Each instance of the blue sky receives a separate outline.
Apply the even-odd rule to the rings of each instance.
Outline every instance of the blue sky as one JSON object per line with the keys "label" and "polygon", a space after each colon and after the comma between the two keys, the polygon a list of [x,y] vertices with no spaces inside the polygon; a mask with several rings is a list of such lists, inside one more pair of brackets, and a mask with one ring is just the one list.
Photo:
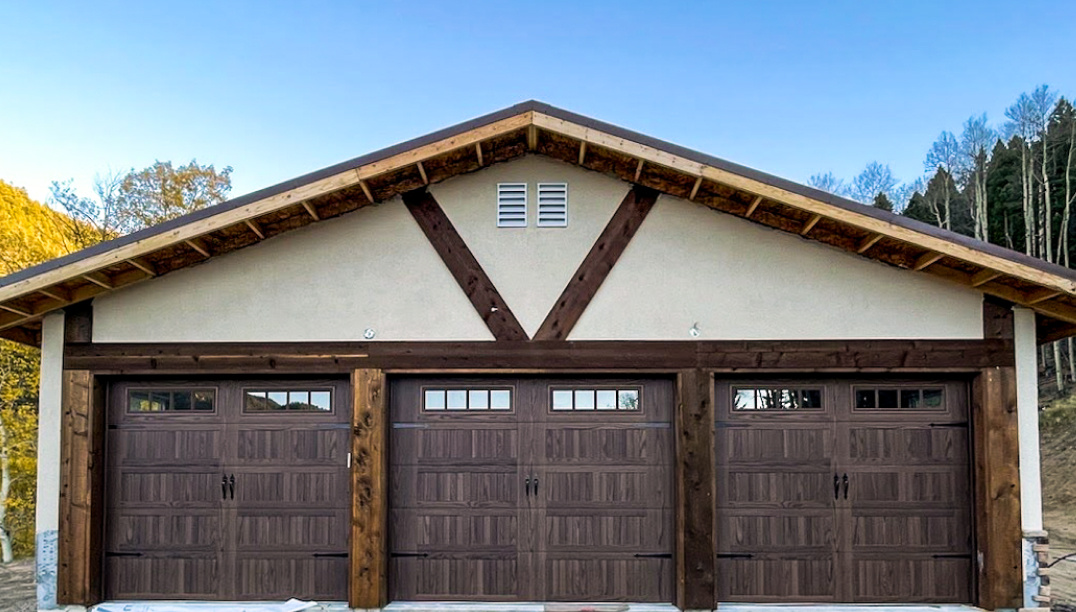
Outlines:
{"label": "blue sky", "polygon": [[533,98],[798,181],[827,170],[849,179],[873,159],[891,164],[897,177],[909,181],[922,173],[926,149],[944,128],[957,132],[968,115],[986,112],[995,123],[1018,94],[1045,82],[1069,98],[1076,94],[1076,2],[902,1],[686,3],[640,2],[306,2],[71,2],[0,0],[0,178],[26,188],[35,199],[47,199],[49,181],[71,178],[87,192],[95,173],[146,167],[158,159],[234,166],[233,197],[523,100]]}

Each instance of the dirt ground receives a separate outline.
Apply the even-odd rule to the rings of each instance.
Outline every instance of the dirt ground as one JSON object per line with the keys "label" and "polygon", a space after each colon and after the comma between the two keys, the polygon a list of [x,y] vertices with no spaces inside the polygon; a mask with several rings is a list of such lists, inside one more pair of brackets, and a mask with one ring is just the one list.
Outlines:
{"label": "dirt ground", "polygon": [[[1044,526],[1049,534],[1051,563],[1068,553],[1076,553],[1076,396],[1052,402],[1040,415],[1044,516]],[[1058,562],[1051,568],[1051,593],[1055,602],[1076,606],[1076,557]]]}
{"label": "dirt ground", "polygon": [[0,565],[0,611],[7,612],[31,612],[36,610],[36,599],[34,579],[34,564],[33,559],[22,559],[7,565]]}

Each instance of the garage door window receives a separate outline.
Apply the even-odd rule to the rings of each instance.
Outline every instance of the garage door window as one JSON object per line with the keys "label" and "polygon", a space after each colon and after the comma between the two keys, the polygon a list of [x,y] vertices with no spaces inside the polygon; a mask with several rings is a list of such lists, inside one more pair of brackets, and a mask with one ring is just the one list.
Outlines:
{"label": "garage door window", "polygon": [[170,413],[213,412],[215,408],[215,391],[211,389],[155,389],[144,388],[128,390],[127,413]]}
{"label": "garage door window", "polygon": [[551,392],[551,406],[553,411],[591,411],[595,410],[614,411],[635,411],[640,409],[641,390],[637,388],[553,388]]}
{"label": "garage door window", "polygon": [[332,392],[328,389],[246,389],[244,393],[244,412],[332,412]]}
{"label": "garage door window", "polygon": [[734,411],[805,411],[822,409],[822,390],[818,388],[767,387],[737,387],[732,390],[733,407]]}
{"label": "garage door window", "polygon": [[944,408],[944,396],[943,389],[931,387],[923,388],[900,387],[894,388],[878,388],[856,387],[855,392],[856,409],[865,410],[934,410]]}
{"label": "garage door window", "polygon": [[494,388],[426,388],[423,393],[423,410],[435,412],[450,411],[508,411],[512,409],[512,390],[505,388],[500,389]]}

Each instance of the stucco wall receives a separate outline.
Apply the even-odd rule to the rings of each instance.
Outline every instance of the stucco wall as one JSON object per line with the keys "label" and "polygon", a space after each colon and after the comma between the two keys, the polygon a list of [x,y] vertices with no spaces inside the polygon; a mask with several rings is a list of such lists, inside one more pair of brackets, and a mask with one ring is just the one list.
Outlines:
{"label": "stucco wall", "polygon": [[697,324],[700,339],[982,339],[982,294],[918,273],[900,270],[794,236],[744,221],[680,199],[661,196],[577,325],[569,339],[691,339],[690,329]]}
{"label": "stucco wall", "polygon": [[[551,159],[534,155],[498,165],[480,172],[455,178],[434,186],[430,190],[528,334],[533,336],[606,225],[630,187],[624,182]],[[536,227],[537,187],[538,182],[567,182],[569,186],[568,228]],[[528,225],[524,228],[497,228],[496,223],[496,186],[504,182],[526,182],[528,186]]]}
{"label": "stucco wall", "polygon": [[491,334],[399,198],[270,239],[263,243],[96,299],[94,303],[94,342],[149,342],[362,340],[365,328],[376,330],[376,340],[492,340]]}
{"label": "stucco wall", "polygon": [[42,331],[39,401],[38,458],[36,482],[35,531],[35,574],[37,605],[38,609],[48,609],[56,607],[57,590],[59,505],[60,492],[62,397],[65,314],[61,311],[44,316]]}

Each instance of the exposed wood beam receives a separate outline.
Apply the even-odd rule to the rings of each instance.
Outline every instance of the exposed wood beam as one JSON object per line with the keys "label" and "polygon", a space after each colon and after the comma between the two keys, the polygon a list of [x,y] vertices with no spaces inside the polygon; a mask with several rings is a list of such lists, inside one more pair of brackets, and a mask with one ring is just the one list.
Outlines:
{"label": "exposed wood beam", "polygon": [[155,267],[139,258],[132,258],[126,261],[133,266],[151,276],[156,276],[158,273]]}
{"label": "exposed wood beam", "polygon": [[90,271],[92,272],[87,272],[81,275],[81,278],[102,288],[110,290],[114,288],[114,284],[112,282],[104,273]]}
{"label": "exposed wood beam", "polygon": [[701,176],[696,178],[696,180],[693,186],[688,199],[693,202],[701,186],[703,180]]}
{"label": "exposed wood beam", "polygon": [[265,240],[265,235],[260,227],[252,220],[244,220],[245,225],[261,240]]}
{"label": "exposed wood beam", "polygon": [[403,194],[404,203],[434,248],[491,332],[497,341],[528,340],[527,334],[493,284],[432,194],[422,189]]}
{"label": "exposed wood beam", "polygon": [[[986,284],[979,286],[978,290],[990,295],[1001,298],[1010,302],[1031,308],[1045,315],[1065,322],[1076,323],[1076,308],[1056,301],[1051,301],[1047,298],[1033,304],[1029,303],[1029,295],[1015,288],[1000,284]],[[973,275],[941,265],[934,265],[924,271],[968,287],[972,286]],[[1037,293],[1034,297],[1040,297]]]}
{"label": "exposed wood beam", "polygon": [[715,482],[715,447],[713,374],[705,370],[691,369],[679,372],[677,378],[677,397],[674,421],[677,455],[675,463],[675,537],[674,544],[677,581],[674,602],[680,610],[712,610],[718,606],[715,600],[716,560],[715,556],[714,509],[716,501]]}
{"label": "exposed wood beam", "polygon": [[27,310],[8,304],[0,303],[0,308],[9,312],[19,315],[23,317],[30,317],[33,313]]}
{"label": "exposed wood beam", "polygon": [[750,218],[756,210],[763,200],[762,196],[756,196],[749,206],[745,214],[745,218]]}
{"label": "exposed wood beam", "polygon": [[639,159],[636,168],[633,181],[634,183],[638,183],[640,179],[644,164],[645,163],[643,159]]}
{"label": "exposed wood beam", "polygon": [[207,258],[211,257],[211,254],[204,242],[200,239],[195,237],[185,240],[185,243],[191,248],[203,256]]}
{"label": "exposed wood beam", "polygon": [[1002,276],[1002,274],[993,270],[985,269],[974,274],[971,279],[971,287],[979,287],[996,279]]}
{"label": "exposed wood beam", "polygon": [[913,267],[914,270],[919,271],[923,270],[935,263],[944,257],[944,254],[933,252],[928,252],[917,259]]}
{"label": "exposed wood beam", "polygon": [[478,162],[479,166],[484,166],[484,163],[482,147],[480,142],[477,142],[474,144],[475,148]]}
{"label": "exposed wood beam", "polygon": [[875,234],[862,239],[857,248],[857,253],[863,254],[880,241],[884,236],[880,234]]}
{"label": "exposed wood beam", "polygon": [[821,215],[815,214],[805,223],[803,228],[800,232],[800,236],[806,236],[815,226],[821,219]]}
{"label": "exposed wood beam", "polygon": [[589,304],[654,205],[660,192],[636,184],[625,197],[555,303],[535,335],[534,340],[565,340]]}
{"label": "exposed wood beam", "polygon": [[527,140],[528,150],[533,151],[537,150],[538,136],[538,128],[532,124],[527,127]]}
{"label": "exposed wood beam", "polygon": [[1062,293],[1059,291],[1049,289],[1043,289],[1027,294],[1025,305],[1035,305],[1058,296]]}
{"label": "exposed wood beam", "polygon": [[389,568],[388,547],[388,436],[389,426],[387,398],[388,392],[385,372],[375,369],[359,369],[352,372],[352,396],[353,402],[351,448],[351,509],[348,595],[349,607],[357,609],[379,609],[388,603],[387,577]]}
{"label": "exposed wood beam", "polygon": [[429,180],[426,173],[422,162],[420,160],[416,165],[422,180],[425,185],[429,185]]}
{"label": "exposed wood beam", "polygon": [[370,203],[377,203],[368,185],[365,180],[360,180],[359,184]]}
{"label": "exposed wood beam", "polygon": [[308,201],[302,202],[303,207],[309,215],[314,221],[320,221],[321,219],[313,205]]}
{"label": "exposed wood beam", "polygon": [[47,288],[38,289],[37,292],[49,298],[65,303],[70,301],[70,295],[64,290],[59,287],[49,287]]}
{"label": "exposed wood beam", "polygon": [[578,164],[583,166],[585,158],[587,149],[587,144],[585,141],[581,141],[580,144],[578,159]]}

